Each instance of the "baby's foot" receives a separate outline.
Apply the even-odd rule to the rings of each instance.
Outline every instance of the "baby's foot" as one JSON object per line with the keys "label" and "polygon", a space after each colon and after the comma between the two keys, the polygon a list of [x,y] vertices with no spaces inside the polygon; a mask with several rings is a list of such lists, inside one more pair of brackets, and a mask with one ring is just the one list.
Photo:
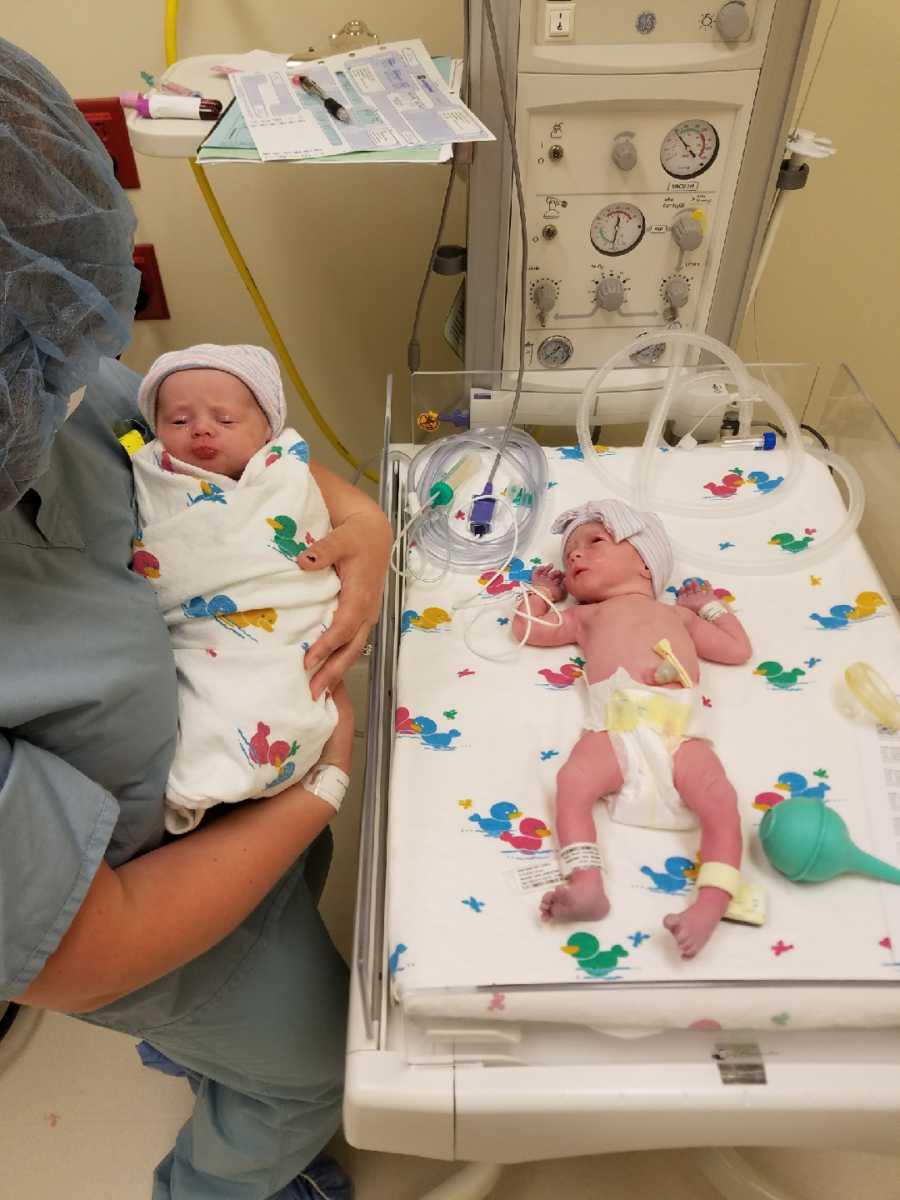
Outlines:
{"label": "baby's foot", "polygon": [[601,920],[608,914],[610,907],[603,885],[601,872],[597,867],[574,872],[571,878],[543,896],[540,907],[541,920],[547,921]]}
{"label": "baby's foot", "polygon": [[697,955],[709,939],[721,919],[729,900],[726,895],[722,900],[723,893],[713,899],[707,899],[702,895],[684,911],[666,916],[663,922],[664,927],[672,934],[684,959],[690,959]]}

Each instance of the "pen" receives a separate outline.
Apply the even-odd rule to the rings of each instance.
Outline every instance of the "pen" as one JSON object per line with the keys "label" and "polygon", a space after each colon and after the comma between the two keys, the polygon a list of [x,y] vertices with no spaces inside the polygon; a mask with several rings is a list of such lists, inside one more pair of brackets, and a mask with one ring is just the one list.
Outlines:
{"label": "pen", "polygon": [[308,94],[321,100],[326,110],[334,119],[347,124],[351,123],[351,118],[345,107],[335,100],[327,96],[323,90],[312,80],[308,76],[296,75],[292,77],[292,84],[300,87]]}

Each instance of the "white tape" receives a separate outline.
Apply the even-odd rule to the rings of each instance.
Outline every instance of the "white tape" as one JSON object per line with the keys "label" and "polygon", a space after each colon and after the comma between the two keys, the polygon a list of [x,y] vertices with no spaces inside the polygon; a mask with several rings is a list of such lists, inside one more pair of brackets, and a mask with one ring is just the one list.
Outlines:
{"label": "white tape", "polygon": [[349,784],[349,775],[338,767],[332,764],[316,764],[301,780],[301,786],[334,807],[335,811],[339,811]]}
{"label": "white tape", "polygon": [[718,620],[729,611],[722,603],[717,600],[713,600],[702,606],[698,611],[698,615],[703,619],[710,622]]}
{"label": "white tape", "polygon": [[599,847],[594,843],[572,843],[560,849],[559,858],[562,865],[562,871],[565,876],[571,875],[575,870],[595,868],[603,868],[603,862]]}

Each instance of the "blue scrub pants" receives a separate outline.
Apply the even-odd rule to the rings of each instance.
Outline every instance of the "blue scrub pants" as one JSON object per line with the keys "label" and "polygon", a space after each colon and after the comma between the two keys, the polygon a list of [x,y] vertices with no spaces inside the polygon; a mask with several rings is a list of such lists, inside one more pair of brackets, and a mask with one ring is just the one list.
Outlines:
{"label": "blue scrub pants", "polygon": [[187,1070],[196,1097],[194,1112],[180,1132],[174,1148],[158,1166],[154,1177],[153,1200],[272,1200],[316,1155],[340,1127],[348,983],[346,968],[329,938],[315,906],[331,854],[329,830],[275,887],[247,920],[215,949],[162,980],[84,1018],[91,1022],[140,1037]]}

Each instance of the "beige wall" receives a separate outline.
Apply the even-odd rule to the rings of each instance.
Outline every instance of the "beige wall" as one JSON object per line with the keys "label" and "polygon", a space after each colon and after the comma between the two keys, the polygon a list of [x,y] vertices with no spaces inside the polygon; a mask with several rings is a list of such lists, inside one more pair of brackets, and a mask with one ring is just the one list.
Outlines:
{"label": "beige wall", "polygon": [[900,4],[869,0],[821,0],[819,17],[799,97],[802,104],[831,17],[838,11],[799,124],[831,138],[839,151],[833,158],[813,163],[807,188],[788,197],[780,232],[758,291],[755,309],[747,314],[738,348],[745,360],[814,362],[822,365],[820,388],[827,385],[841,360],[849,364],[900,437],[900,341],[897,336],[897,312],[900,282],[900,225],[896,216],[900,181]]}

